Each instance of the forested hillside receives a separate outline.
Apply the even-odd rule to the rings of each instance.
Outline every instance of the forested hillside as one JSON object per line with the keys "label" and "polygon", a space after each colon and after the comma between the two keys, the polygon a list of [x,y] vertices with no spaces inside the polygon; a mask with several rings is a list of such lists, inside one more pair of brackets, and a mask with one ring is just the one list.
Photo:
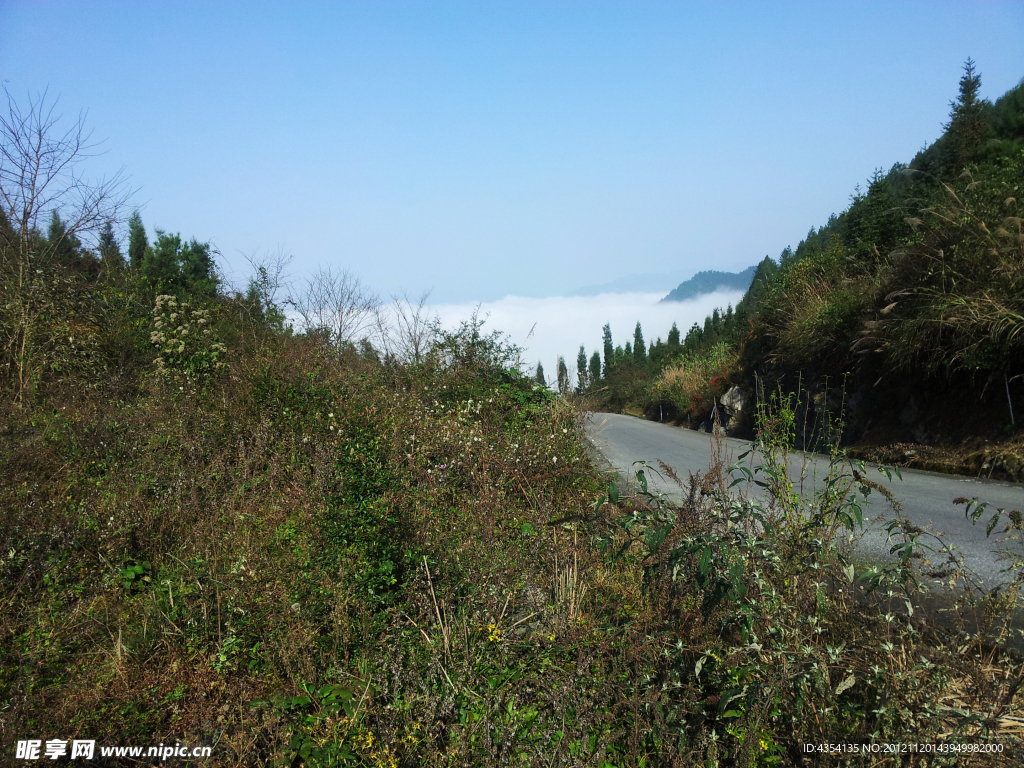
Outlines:
{"label": "forested hillside", "polygon": [[[809,425],[804,440],[815,443],[813,424],[829,412],[842,413],[845,442],[871,450],[929,451],[937,457],[944,447],[969,445],[977,469],[1018,477],[1021,465],[1009,454],[994,459],[983,452],[988,441],[1013,443],[1021,434],[1017,428],[1024,413],[1024,242],[1021,191],[1024,186],[1024,83],[991,103],[979,97],[980,76],[969,60],[942,136],[910,161],[873,174],[865,189],[855,191],[850,206],[807,234],[795,249],[785,248],[777,259],[762,259],[743,301],[690,330],[680,351],[657,359],[656,364],[617,370],[614,354],[604,372],[602,403],[610,407],[633,407],[653,416],[666,414],[695,426],[709,421],[714,406],[730,388],[736,387],[721,417],[728,421],[737,407],[780,391],[800,395],[799,420]],[[737,418],[732,431],[749,435],[752,419]]]}
{"label": "forested hillside", "polygon": [[753,266],[739,273],[724,272],[709,270],[699,272],[673,289],[662,301],[682,301],[722,289],[731,290],[748,290],[757,267]]}

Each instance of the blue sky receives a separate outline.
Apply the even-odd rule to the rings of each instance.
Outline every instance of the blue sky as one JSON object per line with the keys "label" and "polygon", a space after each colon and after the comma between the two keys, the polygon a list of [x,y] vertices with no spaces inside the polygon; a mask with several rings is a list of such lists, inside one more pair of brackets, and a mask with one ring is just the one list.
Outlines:
{"label": "blue sky", "polygon": [[69,114],[83,109],[107,153],[92,164],[95,173],[125,165],[147,224],[215,242],[230,269],[243,272],[242,253],[283,247],[295,255],[294,273],[327,263],[353,270],[382,292],[434,290],[434,300],[451,303],[495,300],[507,295],[550,296],[636,272],[745,268],[768,253],[774,256],[846,205],[854,187],[879,167],[906,160],[939,135],[967,55],[979,62],[985,96],[996,97],[1024,77],[1024,3],[803,3],[702,4],[648,2],[298,3],[90,3],[0,1],[0,78],[16,96],[49,88]]}

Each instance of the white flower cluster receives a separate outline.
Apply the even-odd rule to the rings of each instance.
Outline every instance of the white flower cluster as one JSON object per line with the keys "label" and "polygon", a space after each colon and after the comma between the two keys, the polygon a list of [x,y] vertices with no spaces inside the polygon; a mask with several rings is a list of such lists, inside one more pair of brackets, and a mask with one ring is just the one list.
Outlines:
{"label": "white flower cluster", "polygon": [[181,375],[189,379],[197,378],[221,369],[226,365],[222,359],[227,351],[226,346],[214,340],[209,310],[202,308],[192,308],[188,302],[179,302],[175,296],[161,295],[156,298],[153,325],[150,338],[159,351],[154,363],[160,375]]}

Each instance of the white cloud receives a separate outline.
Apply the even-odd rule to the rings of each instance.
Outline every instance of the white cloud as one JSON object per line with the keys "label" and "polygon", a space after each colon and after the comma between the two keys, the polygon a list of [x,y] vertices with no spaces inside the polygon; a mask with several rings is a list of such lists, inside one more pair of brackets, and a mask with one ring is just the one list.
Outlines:
{"label": "white cloud", "polygon": [[469,318],[478,305],[480,318],[486,318],[485,330],[499,330],[507,334],[512,342],[524,348],[523,365],[528,372],[534,370],[538,361],[542,362],[549,379],[555,376],[558,355],[564,356],[569,367],[574,370],[579,344],[585,345],[588,358],[602,347],[602,327],[610,322],[614,344],[621,345],[632,340],[636,323],[640,321],[646,344],[660,336],[664,341],[674,321],[683,336],[694,322],[702,324],[715,307],[735,306],[743,292],[713,292],[685,302],[659,303],[664,293],[611,293],[588,297],[564,297],[532,298],[509,296],[494,302],[433,305],[430,313],[439,316],[443,325],[449,329]]}

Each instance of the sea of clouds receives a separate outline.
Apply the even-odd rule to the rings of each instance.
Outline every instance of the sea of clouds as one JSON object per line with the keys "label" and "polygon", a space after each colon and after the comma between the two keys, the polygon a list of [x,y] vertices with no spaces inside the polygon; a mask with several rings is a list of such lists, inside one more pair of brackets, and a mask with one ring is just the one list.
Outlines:
{"label": "sea of clouds", "polygon": [[525,372],[532,373],[540,361],[549,380],[555,380],[558,356],[564,356],[568,367],[574,372],[579,345],[584,344],[588,358],[602,347],[602,327],[610,323],[614,345],[632,343],[636,322],[641,322],[645,342],[649,344],[659,337],[664,341],[674,321],[683,337],[694,322],[702,324],[715,307],[735,306],[744,293],[740,291],[723,291],[700,296],[688,301],[660,303],[665,293],[607,293],[595,296],[533,298],[510,296],[491,302],[431,305],[430,314],[439,317],[444,328],[456,328],[461,321],[468,320],[476,309],[479,319],[485,319],[484,331],[500,330],[513,343],[523,348],[522,365]]}

